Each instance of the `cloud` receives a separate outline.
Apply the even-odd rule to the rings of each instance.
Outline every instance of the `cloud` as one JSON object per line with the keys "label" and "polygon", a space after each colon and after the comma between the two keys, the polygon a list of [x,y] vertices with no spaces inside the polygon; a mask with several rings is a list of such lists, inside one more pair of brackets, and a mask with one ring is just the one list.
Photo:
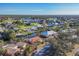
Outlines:
{"label": "cloud", "polygon": [[59,10],[54,10],[49,12],[50,14],[55,15],[79,15],[79,9],[74,10],[76,9],[61,9]]}
{"label": "cloud", "polygon": [[37,9],[35,10],[31,10],[34,11],[42,11],[42,9]]}
{"label": "cloud", "polygon": [[27,9],[23,9],[19,8],[20,9],[14,8],[2,8],[4,9],[0,9],[2,11],[10,12],[9,11],[11,12],[16,11],[25,11]]}

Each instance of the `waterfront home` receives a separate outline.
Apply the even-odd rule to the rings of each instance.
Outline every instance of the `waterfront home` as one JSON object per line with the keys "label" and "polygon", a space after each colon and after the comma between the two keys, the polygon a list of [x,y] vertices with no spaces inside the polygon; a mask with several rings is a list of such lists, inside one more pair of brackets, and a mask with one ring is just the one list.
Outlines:
{"label": "waterfront home", "polygon": [[39,36],[35,36],[37,37],[34,37],[28,40],[32,43],[36,43],[34,42],[42,41],[42,40]]}
{"label": "waterfront home", "polygon": [[30,23],[34,20],[33,19],[27,18],[23,18],[21,19],[25,22],[23,23]]}
{"label": "waterfront home", "polygon": [[24,21],[24,24],[28,25],[32,25],[31,24],[30,22]]}
{"label": "waterfront home", "polygon": [[64,25],[64,22],[61,22],[58,24],[63,25]]}
{"label": "waterfront home", "polygon": [[49,37],[47,36],[57,35],[57,32],[50,30],[52,31],[47,31],[41,32],[40,36],[41,35],[42,36]]}
{"label": "waterfront home", "polygon": [[70,38],[74,39],[78,39],[79,37],[76,35],[72,35],[72,37]]}
{"label": "waterfront home", "polygon": [[20,47],[25,48],[27,44],[24,42],[17,42],[16,45],[17,46],[20,48]]}
{"label": "waterfront home", "polygon": [[56,26],[60,24],[56,22],[55,23]]}
{"label": "waterfront home", "polygon": [[19,30],[19,28],[15,27],[14,26],[13,30]]}
{"label": "waterfront home", "polygon": [[6,49],[6,51],[5,55],[15,56],[14,55],[16,54],[14,53],[20,52],[20,49],[18,49],[18,46],[14,44],[8,44],[4,46],[1,48]]}
{"label": "waterfront home", "polygon": [[14,16],[10,18],[13,20],[21,20],[21,18],[17,16]]}
{"label": "waterfront home", "polygon": [[70,29],[61,30],[61,32],[64,32],[62,33],[67,32],[76,32],[78,30],[76,29],[68,28]]}
{"label": "waterfront home", "polygon": [[49,23],[48,26],[54,26],[54,23]]}
{"label": "waterfront home", "polygon": [[79,40],[78,41],[79,37],[76,35],[71,34],[65,37],[70,40],[74,40],[78,42]]}
{"label": "waterfront home", "polygon": [[17,47],[15,44],[8,44],[2,47],[6,49],[8,48],[17,49],[18,45]]}
{"label": "waterfront home", "polygon": [[31,30],[35,28],[28,28],[24,30],[28,31],[26,32],[30,32],[33,33],[34,31],[35,30]]}
{"label": "waterfront home", "polygon": [[43,28],[43,26],[41,25],[37,25],[38,28]]}
{"label": "waterfront home", "polygon": [[22,33],[16,33],[16,36],[23,35]]}
{"label": "waterfront home", "polygon": [[20,49],[16,49],[8,48],[7,47],[5,55],[8,56],[14,56],[18,53],[20,53]]}
{"label": "waterfront home", "polygon": [[37,30],[37,28],[38,27],[34,26],[30,29],[33,30]]}
{"label": "waterfront home", "polygon": [[11,26],[13,24],[11,23],[6,22],[5,24],[4,22],[5,27]]}
{"label": "waterfront home", "polygon": [[7,20],[8,18],[9,17],[1,16],[0,15],[0,20]]}
{"label": "waterfront home", "polygon": [[26,24],[26,22],[30,23],[33,22],[42,23],[43,19],[38,19],[26,18],[22,18],[22,19]]}

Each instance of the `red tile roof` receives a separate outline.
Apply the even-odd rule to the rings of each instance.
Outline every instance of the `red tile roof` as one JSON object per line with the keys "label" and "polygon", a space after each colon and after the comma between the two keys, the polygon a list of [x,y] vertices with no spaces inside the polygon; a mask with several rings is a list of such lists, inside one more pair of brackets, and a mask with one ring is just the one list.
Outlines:
{"label": "red tile roof", "polygon": [[37,36],[32,38],[31,39],[32,44],[33,43],[36,42],[41,39],[41,38]]}

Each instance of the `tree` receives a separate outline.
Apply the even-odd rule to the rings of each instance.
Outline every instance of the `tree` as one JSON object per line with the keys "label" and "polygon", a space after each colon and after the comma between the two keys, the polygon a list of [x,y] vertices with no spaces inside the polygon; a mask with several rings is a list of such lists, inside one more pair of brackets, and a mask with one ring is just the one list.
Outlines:
{"label": "tree", "polygon": [[48,42],[51,44],[51,48],[54,48],[55,50],[54,49],[55,53],[52,52],[54,50],[51,50],[51,51],[52,55],[61,56],[65,56],[67,52],[71,52],[74,47],[73,48],[73,43],[71,39],[72,38],[68,39],[68,34],[70,33],[67,34],[63,33],[65,34],[61,33],[56,37],[52,37],[52,36],[48,38]]}
{"label": "tree", "polygon": [[9,31],[9,35],[10,39],[15,40],[16,40],[16,33],[13,31]]}
{"label": "tree", "polygon": [[5,42],[2,40],[0,40],[0,46],[3,46]]}
{"label": "tree", "polygon": [[69,23],[65,21],[64,25],[64,29],[70,28]]}
{"label": "tree", "polygon": [[79,56],[79,52],[76,52],[75,56]]}
{"label": "tree", "polygon": [[15,40],[16,36],[15,32],[11,30],[7,30],[9,31],[5,31],[1,34],[3,34],[3,37],[4,41],[9,41],[10,39]]}
{"label": "tree", "polygon": [[22,25],[24,24],[23,21],[19,20],[15,20],[17,21],[13,22],[13,24]]}
{"label": "tree", "polygon": [[9,41],[10,40],[9,33],[6,31],[5,30],[2,34],[4,41]]}
{"label": "tree", "polygon": [[28,47],[27,45],[23,53],[24,56],[28,56],[29,54],[33,52],[32,46],[28,45]]}
{"label": "tree", "polygon": [[6,51],[6,49],[0,48],[0,55],[5,55]]}

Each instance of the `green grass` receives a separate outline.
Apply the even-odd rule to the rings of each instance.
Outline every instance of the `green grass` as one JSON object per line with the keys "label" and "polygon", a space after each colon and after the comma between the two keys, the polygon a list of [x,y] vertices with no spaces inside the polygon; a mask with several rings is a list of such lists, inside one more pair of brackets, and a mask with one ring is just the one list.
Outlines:
{"label": "green grass", "polygon": [[33,26],[29,26],[21,25],[16,26],[20,29],[32,28],[31,27]]}
{"label": "green grass", "polygon": [[41,25],[37,23],[31,23],[31,25],[18,25],[17,27],[21,29],[32,28],[34,26]]}
{"label": "green grass", "polygon": [[39,23],[31,23],[31,26],[35,26],[40,25]]}
{"label": "green grass", "polygon": [[7,19],[9,20],[4,20],[1,22],[0,23],[2,23],[13,22],[17,20],[13,20]]}

